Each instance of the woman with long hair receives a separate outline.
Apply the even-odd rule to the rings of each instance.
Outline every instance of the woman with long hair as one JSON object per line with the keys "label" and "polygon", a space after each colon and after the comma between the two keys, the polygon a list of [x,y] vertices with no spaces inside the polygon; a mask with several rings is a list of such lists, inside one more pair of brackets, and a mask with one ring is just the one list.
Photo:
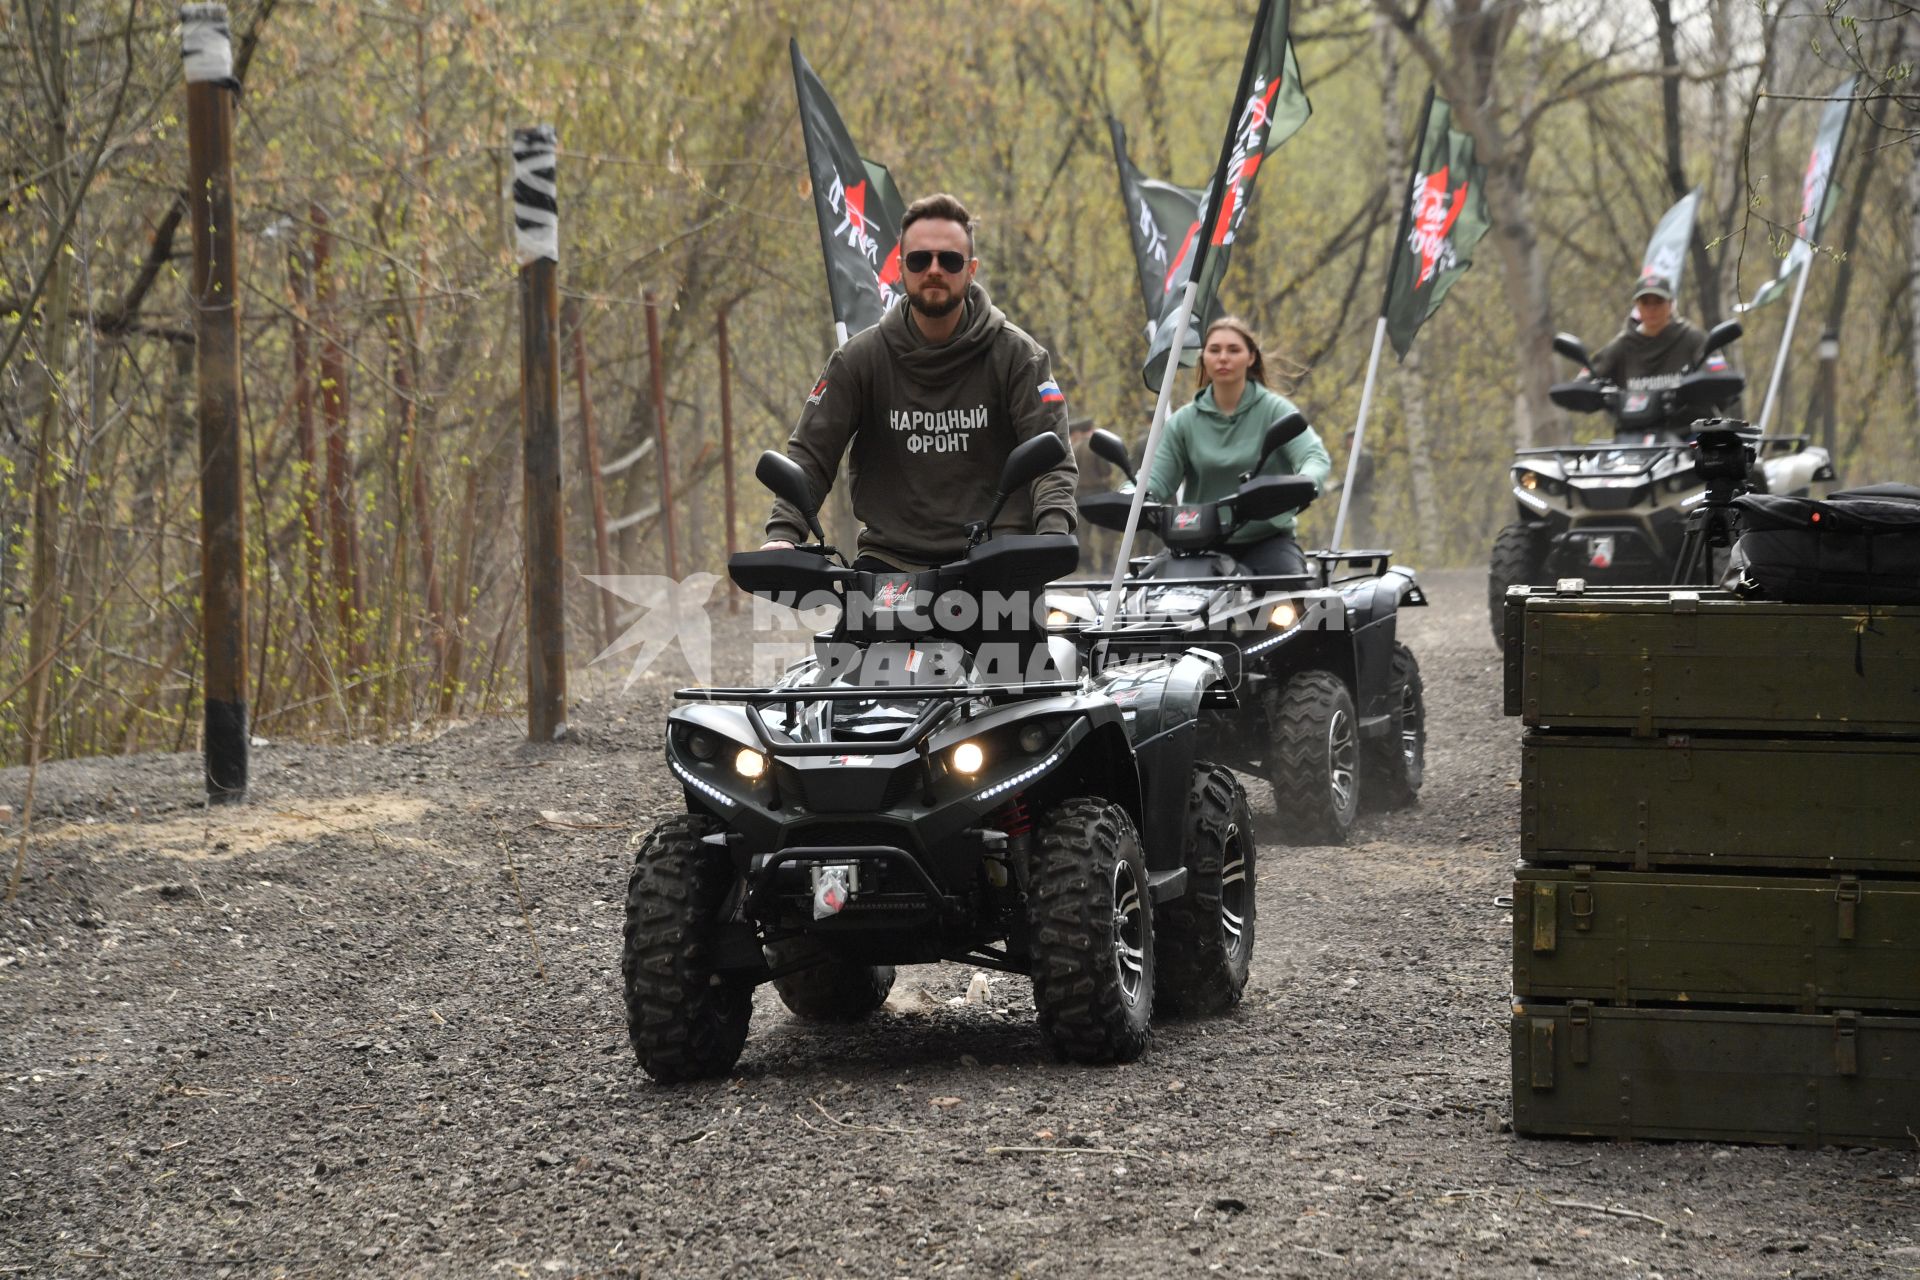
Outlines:
{"label": "woman with long hair", "polygon": [[[1230,496],[1258,458],[1268,426],[1296,410],[1295,404],[1268,386],[1266,364],[1257,335],[1243,319],[1225,315],[1207,326],[1201,348],[1197,396],[1167,420],[1148,480],[1149,498],[1168,502],[1184,484],[1186,502],[1207,502]],[[1297,512],[1288,512],[1271,519],[1250,522],[1235,533],[1227,552],[1254,575],[1306,574],[1309,568],[1294,536]],[[1331,458],[1317,434],[1307,427],[1285,443],[1264,465],[1260,474],[1299,474],[1313,478],[1317,490],[1323,486],[1331,468]]]}

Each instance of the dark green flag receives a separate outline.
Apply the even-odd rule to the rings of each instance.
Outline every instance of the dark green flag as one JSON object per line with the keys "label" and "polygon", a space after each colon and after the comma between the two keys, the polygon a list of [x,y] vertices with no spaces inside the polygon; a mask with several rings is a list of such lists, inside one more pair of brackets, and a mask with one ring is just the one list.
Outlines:
{"label": "dark green flag", "polygon": [[874,325],[902,294],[897,238],[904,207],[887,168],[860,157],[830,96],[793,40],[790,49],[804,140],[833,309],[841,340]]}
{"label": "dark green flag", "polygon": [[1472,137],[1452,127],[1450,106],[1429,90],[1383,304],[1388,334],[1397,354],[1404,359],[1420,326],[1435,312],[1453,283],[1470,267],[1473,248],[1489,229],[1490,220],[1486,209],[1484,171],[1474,158]]}
{"label": "dark green flag", "polygon": [[1143,374],[1150,389],[1160,387],[1184,291],[1189,279],[1197,284],[1193,316],[1206,316],[1213,304],[1234,241],[1249,211],[1257,172],[1265,158],[1304,124],[1312,113],[1288,33],[1290,0],[1261,0],[1226,135],[1201,220],[1177,251],[1169,284],[1172,297],[1157,327]]}

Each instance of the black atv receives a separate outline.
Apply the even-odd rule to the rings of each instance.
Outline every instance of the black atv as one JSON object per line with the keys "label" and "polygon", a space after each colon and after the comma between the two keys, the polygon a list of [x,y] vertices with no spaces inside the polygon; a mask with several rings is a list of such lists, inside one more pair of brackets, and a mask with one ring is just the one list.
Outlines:
{"label": "black atv", "polygon": [[[1698,369],[1622,387],[1586,376],[1551,387],[1554,404],[1580,414],[1606,413],[1614,420],[1613,438],[1591,444],[1519,450],[1510,471],[1516,518],[1499,531],[1489,556],[1489,617],[1496,643],[1501,643],[1507,589],[1577,577],[1595,583],[1646,584],[1674,582],[1689,519],[1708,501],[1709,477],[1693,435],[1696,421],[1714,418],[1714,407],[1735,399],[1744,390],[1744,377],[1719,352],[1742,335],[1738,321],[1725,321],[1709,332]],[[1756,432],[1747,439],[1758,456],[1748,469],[1747,488],[1759,492],[1806,494],[1813,483],[1834,478],[1828,453],[1804,436],[1759,437]],[[1568,333],[1555,336],[1554,350],[1584,370],[1592,361],[1583,343]]]}
{"label": "black atv", "polygon": [[[994,514],[971,526],[965,558],[926,572],[867,572],[847,567],[808,514],[816,546],[733,555],[728,569],[737,586],[790,607],[833,603],[840,621],[770,689],[684,689],[666,727],[667,762],[685,790],[686,813],[664,818],[643,841],[628,887],[622,975],[630,1038],[642,1066],[661,1082],[727,1074],[743,1051],[755,985],[771,982],[794,1015],[823,1023],[859,1020],[885,1002],[897,965],[948,960],[1032,976],[1041,1037],[1059,1058],[1088,1063],[1132,1061],[1147,1046],[1154,1007],[1209,1013],[1233,1005],[1244,987],[1254,938],[1254,833],[1244,794],[1230,770],[1195,759],[1199,708],[1225,684],[1222,664],[1210,653],[1165,657],[1088,678],[1071,643],[1045,631],[1043,587],[1077,565],[1077,542],[1062,535],[988,535],[1001,502],[1057,463],[1066,445],[1051,434],[1024,443],[1008,457]],[[765,454],[757,476],[803,512],[817,508],[805,477],[787,457]]]}
{"label": "black atv", "polygon": [[[1159,555],[1132,559],[1121,608],[1109,626],[1096,623],[1109,582],[1061,583],[1050,596],[1052,625],[1075,636],[1096,665],[1142,651],[1203,645],[1220,654],[1233,677],[1234,694],[1211,702],[1201,727],[1211,754],[1245,773],[1264,773],[1274,789],[1281,838],[1292,844],[1345,843],[1365,795],[1383,809],[1413,804],[1423,781],[1426,730],[1423,686],[1414,653],[1396,638],[1398,608],[1427,603],[1410,568],[1389,565],[1390,553],[1378,551],[1309,551],[1310,575],[1254,576],[1233,559],[1230,539],[1246,522],[1306,507],[1316,495],[1312,480],[1301,476],[1260,476],[1264,461],[1307,424],[1297,412],[1270,426],[1258,461],[1233,497],[1207,503],[1144,503],[1140,525],[1166,544]],[[1082,517],[1093,525],[1125,530],[1132,493],[1089,495],[1080,502]],[[1090,447],[1138,484],[1125,444],[1109,431],[1095,431]]]}

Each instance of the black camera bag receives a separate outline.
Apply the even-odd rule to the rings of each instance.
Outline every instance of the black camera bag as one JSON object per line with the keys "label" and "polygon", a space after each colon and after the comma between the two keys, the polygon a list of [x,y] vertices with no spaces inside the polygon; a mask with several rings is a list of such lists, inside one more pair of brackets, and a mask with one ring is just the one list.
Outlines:
{"label": "black camera bag", "polygon": [[1744,596],[1797,603],[1920,604],[1920,487],[1902,484],[1879,484],[1837,492],[1822,500],[1749,493],[1733,499],[1741,534],[1731,554],[1724,585]]}

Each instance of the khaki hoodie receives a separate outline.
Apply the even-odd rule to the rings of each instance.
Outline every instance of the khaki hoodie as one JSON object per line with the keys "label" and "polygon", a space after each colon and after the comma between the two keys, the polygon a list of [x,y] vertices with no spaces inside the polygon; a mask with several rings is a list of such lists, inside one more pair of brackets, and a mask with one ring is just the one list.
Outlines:
{"label": "khaki hoodie", "polygon": [[[846,454],[853,509],[862,526],[858,550],[906,569],[947,563],[964,555],[966,522],[983,519],[991,508],[1003,462],[1016,445],[1044,431],[1066,440],[1067,406],[1052,377],[1046,350],[1005,317],[976,280],[968,289],[962,325],[948,342],[930,346],[909,319],[909,304],[903,302],[834,353],[809,396],[786,450],[806,473],[817,499],[823,503]],[[994,527],[1007,532],[1072,532],[1077,470],[1070,450],[1061,464],[1009,499]],[[805,541],[805,518],[787,503],[776,501],[766,525],[766,537]]]}

